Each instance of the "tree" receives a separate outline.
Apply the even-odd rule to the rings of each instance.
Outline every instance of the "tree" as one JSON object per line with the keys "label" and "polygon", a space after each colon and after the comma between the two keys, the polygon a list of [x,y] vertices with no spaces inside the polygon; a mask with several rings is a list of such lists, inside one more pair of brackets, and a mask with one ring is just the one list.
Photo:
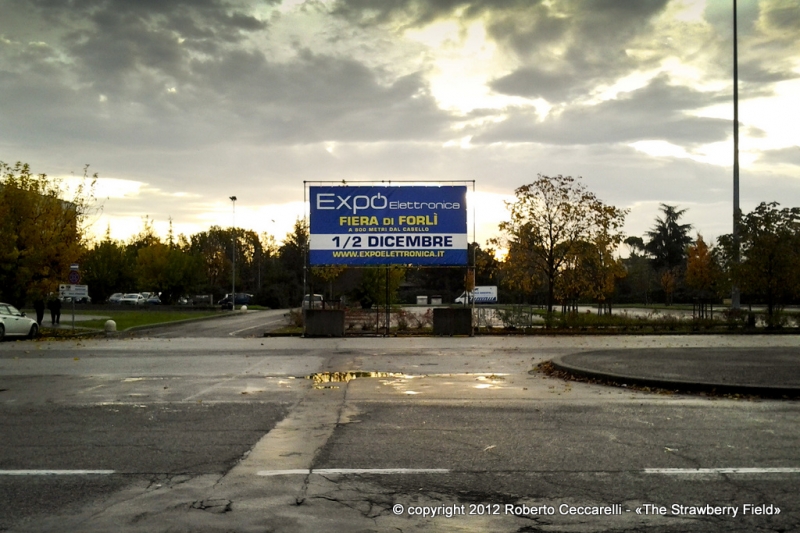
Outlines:
{"label": "tree", "polygon": [[137,258],[137,275],[139,282],[139,286],[157,292],[164,303],[170,303],[192,290],[197,286],[202,278],[203,261],[201,257],[190,252],[187,245],[185,249],[161,243],[155,243],[150,246],[140,249]]}
{"label": "tree", "polygon": [[642,238],[637,236],[630,236],[625,238],[623,242],[628,246],[629,252],[629,256],[642,255],[646,252],[646,248],[644,242]]}
{"label": "tree", "polygon": [[205,290],[213,293],[219,296],[226,292],[232,277],[231,272],[232,265],[231,250],[233,239],[233,234],[231,230],[223,229],[218,226],[212,226],[208,231],[197,233],[190,237],[189,249],[191,253],[200,257],[202,261],[203,278],[206,284]]}
{"label": "tree", "polygon": [[720,276],[720,270],[715,257],[715,252],[704,241],[702,235],[698,235],[695,243],[687,248],[687,264],[685,277],[686,285],[693,290],[698,301],[699,318],[706,318],[707,314],[706,306],[708,302],[715,294]]}
{"label": "tree", "polygon": [[624,243],[628,246],[629,254],[628,258],[623,260],[623,266],[627,274],[621,284],[621,292],[631,301],[649,303],[649,292],[653,288],[655,281],[655,273],[652,267],[652,261],[648,258],[643,238],[635,236],[625,238]]}
{"label": "tree", "polygon": [[327,265],[325,266],[315,266],[310,269],[312,277],[320,280],[323,284],[328,283],[328,295],[327,300],[334,300],[333,289],[333,283],[346,269],[346,265]]}
{"label": "tree", "polygon": [[469,257],[474,257],[475,278],[474,285],[499,285],[499,270],[500,266],[498,261],[495,256],[495,250],[492,248],[483,249],[476,243],[470,243]]}
{"label": "tree", "polygon": [[389,306],[397,300],[397,293],[400,285],[405,278],[406,268],[402,266],[393,265],[389,266],[370,266],[362,269],[362,279],[360,284],[356,290],[357,299],[362,303],[362,306],[368,308],[373,304],[382,305],[387,305],[387,282],[388,284]]}
{"label": "tree", "polygon": [[613,255],[616,247],[612,247],[611,243],[606,235],[601,234],[594,242],[584,248],[584,268],[586,283],[582,296],[590,298],[597,302],[601,312],[611,313],[611,305],[610,301],[615,291],[618,281],[626,277],[627,273],[621,259]]}
{"label": "tree", "polygon": [[546,299],[548,312],[552,312],[556,285],[568,259],[576,253],[581,243],[594,242],[604,234],[609,246],[614,248],[622,242],[623,236],[620,232],[627,211],[605,204],[584,186],[569,176],[545,176],[540,174],[535,182],[515,189],[516,200],[507,204],[510,210],[510,220],[499,224],[509,251],[506,261],[518,283],[532,287],[542,279],[546,285],[547,295]]}
{"label": "tree", "polygon": [[686,209],[677,210],[675,206],[660,203],[660,209],[664,214],[664,218],[657,218],[654,227],[646,233],[648,240],[644,248],[652,257],[653,266],[656,273],[668,269],[679,268],[683,266],[686,258],[686,247],[693,242],[689,232],[692,228],[692,224],[678,224],[679,219],[685,214]]}
{"label": "tree", "polygon": [[[286,235],[283,245],[278,249],[278,261],[281,270],[279,281],[281,291],[289,305],[298,305],[303,296],[304,277],[309,243],[309,230],[307,222],[302,219],[297,219],[292,231]],[[307,287],[309,293],[315,293],[314,286]]]}
{"label": "tree", "polygon": [[720,237],[719,242],[724,251],[722,260],[731,279],[743,292],[763,301],[767,306],[767,315],[771,318],[776,309],[788,300],[800,294],[800,271],[797,267],[800,262],[800,208],[780,208],[778,202],[762,203],[750,213],[744,216],[740,224],[740,263],[733,263],[733,239],[731,234]]}
{"label": "tree", "polygon": [[672,304],[673,299],[673,295],[675,291],[677,282],[676,281],[676,275],[672,269],[666,269],[661,272],[659,279],[659,282],[665,296],[665,304],[668,306]]}
{"label": "tree", "polygon": [[111,239],[109,230],[107,232],[105,238],[87,251],[81,262],[82,281],[88,285],[92,301],[99,303],[105,302],[109,296],[115,292],[125,292],[133,289],[136,285],[134,264],[130,262],[124,245]]}
{"label": "tree", "polygon": [[586,291],[588,281],[585,270],[586,264],[586,260],[590,254],[589,250],[590,246],[589,243],[581,242],[574,248],[572,253],[568,254],[565,258],[561,271],[561,275],[557,279],[555,291],[554,292],[556,299],[562,302],[562,312],[577,312],[577,301]]}
{"label": "tree", "polygon": [[97,176],[88,176],[88,166],[84,168],[84,179],[72,195],[68,198],[60,179],[48,177],[44,174],[34,175],[28,165],[19,162],[12,166],[0,161],[0,269],[0,298],[18,306],[24,306],[29,290],[41,294],[57,290],[58,284],[66,281],[70,264],[78,261],[83,251],[83,227],[86,217],[94,202],[93,189]]}
{"label": "tree", "polygon": [[714,258],[713,250],[705,243],[702,235],[698,235],[696,241],[687,248],[687,265],[685,277],[686,285],[695,291],[698,297],[703,298],[708,298],[712,296],[717,282],[719,278],[719,269]]}

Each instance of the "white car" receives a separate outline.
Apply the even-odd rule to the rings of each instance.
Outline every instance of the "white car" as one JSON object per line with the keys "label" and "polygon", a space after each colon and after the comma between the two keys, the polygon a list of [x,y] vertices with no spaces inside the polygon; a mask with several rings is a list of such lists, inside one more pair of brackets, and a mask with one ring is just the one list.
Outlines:
{"label": "white car", "polygon": [[127,293],[119,300],[119,304],[126,305],[143,305],[146,301],[145,297],[139,293]]}
{"label": "white car", "polygon": [[323,296],[320,294],[306,294],[303,299],[302,304],[302,309],[323,309]]}
{"label": "white car", "polygon": [[23,313],[10,304],[0,303],[0,340],[11,336],[34,338],[38,334],[39,328],[36,320],[29,318]]}
{"label": "white car", "polygon": [[108,298],[107,302],[110,304],[119,304],[120,300],[123,296],[123,293],[114,293]]}

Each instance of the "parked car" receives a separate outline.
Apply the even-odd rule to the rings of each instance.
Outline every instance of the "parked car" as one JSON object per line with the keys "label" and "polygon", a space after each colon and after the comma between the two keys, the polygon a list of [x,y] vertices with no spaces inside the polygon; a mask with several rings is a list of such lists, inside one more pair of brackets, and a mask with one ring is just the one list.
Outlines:
{"label": "parked car", "polygon": [[142,294],[138,293],[127,293],[120,299],[119,303],[123,305],[143,305],[146,300]]}
{"label": "parked car", "polygon": [[[249,305],[253,296],[254,295],[245,293],[235,293],[234,304],[237,305]],[[232,309],[231,294],[226,294],[219,302],[219,303],[223,309]]]}
{"label": "parked car", "polygon": [[123,293],[114,293],[108,298],[107,303],[112,304],[119,304],[122,297],[124,296]]}
{"label": "parked car", "polygon": [[162,303],[159,296],[156,294],[151,294],[150,296],[146,298],[146,303],[150,305],[159,305]]}
{"label": "parked car", "polygon": [[303,299],[302,304],[302,309],[323,309],[323,296],[320,294],[306,294]]}
{"label": "parked car", "polygon": [[10,304],[0,303],[0,340],[11,336],[34,338],[38,334],[39,328],[36,320],[27,317],[26,314],[20,311]]}
{"label": "parked car", "polygon": [[[87,296],[75,299],[76,304],[77,303],[91,303],[91,297]],[[72,299],[74,298],[65,296],[63,297],[59,297],[60,300],[65,303],[70,303],[74,300]]]}

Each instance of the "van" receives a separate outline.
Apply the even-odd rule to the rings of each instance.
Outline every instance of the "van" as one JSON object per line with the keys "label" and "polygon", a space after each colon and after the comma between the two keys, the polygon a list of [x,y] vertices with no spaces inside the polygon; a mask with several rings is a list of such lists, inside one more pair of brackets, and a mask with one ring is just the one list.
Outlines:
{"label": "van", "polygon": [[460,296],[455,299],[455,303],[465,305],[473,303],[479,304],[496,303],[498,302],[497,293],[497,286],[476,286],[473,291],[465,291]]}

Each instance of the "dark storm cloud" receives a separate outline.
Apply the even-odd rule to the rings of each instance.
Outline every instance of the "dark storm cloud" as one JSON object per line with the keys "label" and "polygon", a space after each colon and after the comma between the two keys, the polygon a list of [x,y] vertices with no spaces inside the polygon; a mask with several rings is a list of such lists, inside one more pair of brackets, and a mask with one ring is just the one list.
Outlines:
{"label": "dark storm cloud", "polygon": [[354,60],[331,57],[304,49],[299,51],[298,58],[290,63],[271,63],[259,52],[236,51],[219,58],[193,61],[191,68],[193,77],[207,92],[201,98],[216,99],[218,104],[240,117],[250,117],[259,124],[258,137],[276,142],[315,142],[323,140],[359,140],[396,139],[435,136],[448,125],[452,117],[438,109],[420,72],[404,76],[387,85],[379,83],[375,71]]}
{"label": "dark storm cloud", "polygon": [[[218,0],[80,0],[14,0],[21,4],[26,4],[39,9],[42,16],[53,23],[60,23],[67,19],[77,21],[101,13],[112,13],[124,16],[134,16],[160,24],[167,28],[171,28],[175,22],[182,19],[182,14],[190,14],[198,24],[206,25],[217,30],[221,28],[232,28],[250,31],[265,29],[266,23],[246,14],[241,10],[252,8],[252,4],[241,4],[234,1]],[[278,4],[281,0],[262,0],[260,4]]]}
{"label": "dark storm cloud", "polygon": [[706,143],[724,140],[730,132],[730,121],[688,116],[683,112],[701,108],[725,100],[726,96],[698,92],[685,87],[670,86],[663,76],[655,79],[646,87],[593,106],[571,106],[561,112],[549,115],[542,121],[533,113],[516,113],[504,122],[488,127],[486,131],[477,134],[473,139],[474,143],[509,142],[545,142],[557,144],[582,144],[635,142],[641,140],[665,140],[681,145]]}
{"label": "dark storm cloud", "polygon": [[367,25],[391,23],[406,27],[421,27],[442,18],[448,18],[459,12],[465,19],[473,18],[490,11],[507,9],[514,10],[523,10],[539,4],[542,0],[384,0],[380,1],[370,0],[338,0],[334,5],[332,13],[357,23]]}
{"label": "dark storm cloud", "polygon": [[180,76],[190,53],[194,51],[211,52],[218,51],[223,44],[240,42],[247,33],[267,29],[267,23],[235,10],[228,4],[211,0],[200,0],[196,2],[175,2],[108,0],[99,2],[74,2],[78,5],[67,11],[48,6],[43,9],[45,16],[72,21],[74,29],[68,32],[64,40],[67,50],[85,69],[85,74],[100,80],[109,79],[119,82],[118,75],[139,68],[153,69],[171,76]]}
{"label": "dark storm cloud", "polygon": [[764,2],[763,11],[764,15],[763,19],[768,26],[776,30],[787,32],[783,35],[788,39],[796,40],[797,35],[800,30],[800,10],[798,4],[792,1],[774,0],[768,0]]}
{"label": "dark storm cloud", "polygon": [[651,19],[662,11],[668,0],[561,0],[546,5],[538,1],[478,0],[473,2],[452,0],[397,0],[377,3],[370,0],[340,0],[333,12],[362,23],[378,24],[391,22],[404,26],[423,26],[433,21],[459,15],[464,22],[480,16],[484,20],[489,36],[517,56],[523,64],[518,70],[493,82],[491,86],[497,92],[514,96],[543,97],[551,101],[565,101],[594,87],[599,83],[611,81],[644,66],[626,55],[625,48],[632,39],[652,32]]}
{"label": "dark storm cloud", "polygon": [[357,60],[316,53],[306,49],[295,50],[295,58],[281,62],[271,61],[251,43],[243,41],[244,30],[270,31],[265,23],[239,11],[234,5],[210,0],[194,2],[128,2],[120,0],[93,2],[77,0],[66,3],[37,0],[35,4],[41,15],[59,25],[60,37],[50,46],[0,42],[0,112],[6,125],[14,124],[28,132],[15,136],[16,142],[46,143],[53,140],[74,145],[89,141],[122,147],[172,146],[177,149],[231,142],[311,143],[326,140],[373,140],[437,136],[448,127],[453,117],[438,109],[420,72],[393,79],[382,70],[369,68]]}
{"label": "dark storm cloud", "polygon": [[493,81],[490,86],[493,90],[502,94],[535,98],[541,97],[550,102],[562,102],[585,93],[595,86],[596,80],[570,67],[562,66],[560,70],[548,70],[537,67],[523,67],[506,76]]}
{"label": "dark storm cloud", "polygon": [[776,150],[771,150],[762,152],[759,158],[760,162],[771,164],[786,164],[800,166],[800,146],[795,146]]}
{"label": "dark storm cloud", "polygon": [[[739,79],[741,84],[746,84],[745,89],[758,90],[762,93],[769,94],[773,93],[770,87],[764,85],[798,78],[800,75],[792,69],[792,61],[778,61],[764,63],[763,58],[751,58],[743,62],[739,62]],[[762,86],[761,90],[757,86]]]}
{"label": "dark storm cloud", "polygon": [[[744,87],[745,91],[756,91],[760,94],[769,94],[768,84],[798,77],[795,68],[796,57],[800,51],[800,41],[796,38],[800,30],[800,0],[740,0],[737,5],[739,70],[739,82],[750,85]],[[721,76],[730,75],[733,67],[732,58],[733,14],[732,5],[729,0],[708,0],[704,14],[705,20],[715,28],[719,39],[708,52],[716,55],[717,74]],[[754,87],[762,84],[762,88]]]}
{"label": "dark storm cloud", "polygon": [[662,10],[667,0],[659,0],[623,2],[607,0],[569,0],[554,4],[558,7],[548,10],[540,8],[527,11],[517,16],[511,14],[495,17],[489,27],[490,34],[499,42],[506,42],[526,62],[519,69],[494,81],[490,86],[498,93],[535,98],[541,97],[551,102],[563,102],[588,93],[599,84],[611,82],[647,65],[628,57],[626,50],[632,40],[652,31],[650,20]]}
{"label": "dark storm cloud", "polygon": [[529,8],[514,10],[500,10],[491,14],[487,28],[491,36],[499,42],[508,44],[520,57],[535,60],[550,56],[550,46],[557,45],[564,50],[563,57],[567,62],[586,57],[592,61],[600,61],[609,54],[608,60],[615,61],[624,54],[624,46],[633,37],[651,32],[650,22],[653,17],[662,11],[668,0],[559,0],[549,6],[539,5]]}

